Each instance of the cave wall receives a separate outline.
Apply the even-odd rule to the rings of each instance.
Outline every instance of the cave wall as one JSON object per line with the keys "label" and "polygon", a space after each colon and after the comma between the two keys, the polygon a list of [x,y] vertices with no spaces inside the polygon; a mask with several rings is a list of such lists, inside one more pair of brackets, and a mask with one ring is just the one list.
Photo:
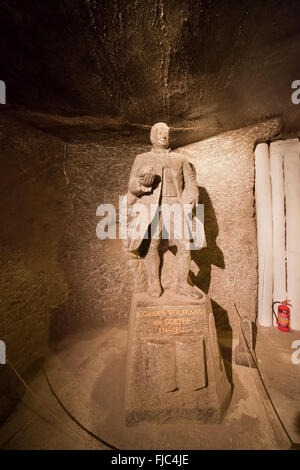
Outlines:
{"label": "cave wall", "polygon": [[191,279],[211,297],[217,324],[224,325],[228,322],[232,328],[235,337],[239,331],[239,320],[233,303],[235,303],[241,315],[246,315],[255,323],[257,311],[257,247],[254,190],[254,155],[253,151],[255,142],[272,140],[280,133],[281,123],[277,118],[256,125],[225,133],[209,139],[182,147],[178,151],[184,153],[196,170],[198,184],[200,188],[200,202],[204,202],[204,217],[207,242],[207,247],[198,252],[192,254],[194,261],[194,273]]}
{"label": "cave wall", "polygon": [[204,137],[251,124],[267,117],[282,115],[287,133],[295,130],[294,124],[300,117],[299,107],[291,103],[291,83],[299,77],[300,69],[298,53],[300,43],[299,24],[300,4],[298,0],[267,0],[263,1],[243,0],[236,2],[232,0],[154,0],[62,0],[58,2],[23,0],[21,9],[18,0],[2,0],[0,6],[0,29],[1,79],[6,81],[8,105],[50,112],[117,116],[130,121],[151,124],[157,120],[179,125],[201,124]]}
{"label": "cave wall", "polygon": [[[1,115],[0,122],[0,143],[1,151],[0,158],[1,178],[0,187],[1,195],[0,208],[2,220],[0,234],[1,257],[0,255],[1,295],[0,336],[7,346],[7,355],[21,373],[29,373],[35,362],[48,353],[49,321],[52,309],[65,301],[68,288],[62,269],[59,265],[57,256],[60,233],[58,227],[62,220],[65,207],[65,196],[61,183],[63,179],[60,162],[63,158],[63,144],[59,139],[35,130],[29,126]],[[0,422],[17,398],[20,389],[15,376],[11,372],[8,366],[0,366]]]}

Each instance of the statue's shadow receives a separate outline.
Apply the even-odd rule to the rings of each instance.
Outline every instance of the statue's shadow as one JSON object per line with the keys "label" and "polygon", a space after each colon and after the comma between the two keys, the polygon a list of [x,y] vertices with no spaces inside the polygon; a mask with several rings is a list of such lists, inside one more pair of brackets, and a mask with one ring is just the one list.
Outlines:
{"label": "statue's shadow", "polygon": [[[190,271],[190,278],[193,284],[200,288],[204,292],[208,295],[211,281],[212,265],[225,270],[225,264],[223,252],[217,245],[217,238],[219,233],[219,229],[216,215],[210,198],[208,193],[204,187],[199,187],[199,203],[204,205],[204,226],[206,238],[206,246],[199,251],[191,250],[191,257],[197,266],[198,270],[197,275]],[[230,382],[232,385],[232,329],[230,325],[228,314],[224,308],[211,298],[213,311],[215,319],[217,333],[221,351],[223,357],[227,375]]]}
{"label": "statue's shadow", "polygon": [[211,278],[212,265],[213,265],[221,269],[225,269],[225,265],[223,253],[217,245],[217,238],[219,231],[216,215],[209,196],[205,188],[199,186],[199,203],[204,205],[204,226],[206,238],[206,246],[200,250],[192,250],[191,253],[192,260],[195,262],[199,269],[197,275],[191,272],[190,273],[191,281],[204,292],[208,294]]}

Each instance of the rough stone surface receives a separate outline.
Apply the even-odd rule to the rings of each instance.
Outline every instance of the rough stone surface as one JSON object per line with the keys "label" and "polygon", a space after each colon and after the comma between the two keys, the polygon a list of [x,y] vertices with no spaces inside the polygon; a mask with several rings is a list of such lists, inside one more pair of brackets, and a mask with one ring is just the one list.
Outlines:
{"label": "rough stone surface", "polygon": [[183,147],[177,150],[187,156],[196,169],[197,179],[200,189],[200,202],[204,203],[204,219],[207,243],[207,247],[193,255],[196,267],[192,280],[200,289],[209,294],[210,298],[217,304],[214,310],[217,316],[216,321],[226,322],[228,318],[232,327],[238,327],[239,320],[234,309],[234,301],[242,315],[246,315],[254,322],[256,318],[257,288],[257,247],[255,214],[253,190],[254,186],[254,161],[253,148],[256,141],[267,140],[279,132],[279,123],[276,119],[268,122],[220,135],[216,137]]}
{"label": "rough stone surface", "polygon": [[166,291],[161,298],[157,299],[145,294],[137,294],[133,296],[130,315],[126,381],[126,422],[129,427],[144,421],[164,423],[176,419],[194,419],[204,423],[215,423],[220,421],[229,401],[231,388],[227,378],[219,348],[210,300],[205,294],[199,301],[177,295],[170,291]]}
{"label": "rough stone surface", "polygon": [[[6,344],[8,357],[21,373],[30,374],[34,369],[34,364],[48,353],[49,330],[52,311],[65,302],[67,295],[67,284],[61,267],[58,260],[59,244],[66,200],[62,189],[64,182],[60,164],[63,160],[63,143],[58,139],[33,129],[14,120],[1,117],[0,124],[0,140],[1,154],[0,158],[1,178],[0,187],[1,195],[0,266],[1,283],[0,290],[1,303],[0,324],[0,337]],[[7,365],[2,365],[0,369],[0,421],[3,419],[22,391],[15,377]]]}
{"label": "rough stone surface", "polygon": [[300,108],[291,102],[291,83],[299,77],[299,23],[300,5],[298,0],[265,0],[264,2],[245,0],[233,4],[232,0],[115,0],[60,0],[54,7],[52,0],[34,1],[2,0],[0,7],[0,32],[1,80],[7,81],[7,103],[50,112],[121,116],[131,121],[150,124],[162,120],[170,123],[201,124],[199,140],[226,130],[248,125],[268,116],[284,115],[286,128],[298,129]]}

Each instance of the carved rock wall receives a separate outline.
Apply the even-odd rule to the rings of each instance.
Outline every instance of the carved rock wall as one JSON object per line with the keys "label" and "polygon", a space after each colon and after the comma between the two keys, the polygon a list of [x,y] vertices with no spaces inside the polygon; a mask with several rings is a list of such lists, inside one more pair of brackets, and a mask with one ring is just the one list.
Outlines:
{"label": "carved rock wall", "polygon": [[[48,354],[49,326],[52,311],[66,301],[68,288],[63,271],[58,261],[58,251],[66,204],[65,195],[63,189],[64,181],[62,169],[63,157],[63,142],[56,138],[38,131],[13,119],[7,119],[1,116],[0,123],[0,142],[1,152],[0,159],[1,177],[0,190],[1,194],[0,267],[1,284],[0,289],[0,336],[7,346],[7,355],[21,373],[29,374],[36,361]],[[0,421],[3,419],[22,391],[16,378],[7,365],[1,365],[0,370]]]}
{"label": "carved rock wall", "polygon": [[291,101],[291,83],[299,77],[299,47],[298,22],[300,7],[299,0],[267,0],[260,2],[245,0],[233,4],[232,0],[61,0],[55,4],[50,0],[39,2],[11,0],[2,0],[0,7],[0,32],[1,79],[7,83],[7,102],[12,105],[20,105],[30,109],[65,113],[119,116],[133,122],[150,123],[165,120],[172,124],[201,122],[203,137],[254,123],[267,116],[284,115],[287,128],[297,128],[300,110]]}
{"label": "carved rock wall", "polygon": [[254,322],[256,318],[257,294],[257,251],[256,228],[254,197],[254,145],[256,141],[267,140],[275,136],[280,128],[279,121],[275,119],[257,125],[226,133],[206,140],[177,149],[186,155],[196,170],[198,183],[200,188],[200,202],[204,203],[205,226],[208,247],[193,255],[196,270],[193,279],[200,288],[209,294],[214,302],[214,312],[220,322],[228,319],[232,328],[239,324],[234,307],[234,301],[242,315],[246,315]]}

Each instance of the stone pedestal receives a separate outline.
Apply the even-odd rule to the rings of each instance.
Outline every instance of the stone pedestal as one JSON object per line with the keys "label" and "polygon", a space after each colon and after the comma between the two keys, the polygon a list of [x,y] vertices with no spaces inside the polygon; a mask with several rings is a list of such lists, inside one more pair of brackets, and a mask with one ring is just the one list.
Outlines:
{"label": "stone pedestal", "polygon": [[216,423],[220,421],[230,399],[231,390],[220,354],[210,299],[204,293],[200,301],[176,295],[173,291],[166,291],[161,298],[155,299],[145,294],[133,294],[130,316],[126,384],[126,425],[132,426],[144,420],[159,423],[167,422],[173,419],[195,419],[204,423]]}

